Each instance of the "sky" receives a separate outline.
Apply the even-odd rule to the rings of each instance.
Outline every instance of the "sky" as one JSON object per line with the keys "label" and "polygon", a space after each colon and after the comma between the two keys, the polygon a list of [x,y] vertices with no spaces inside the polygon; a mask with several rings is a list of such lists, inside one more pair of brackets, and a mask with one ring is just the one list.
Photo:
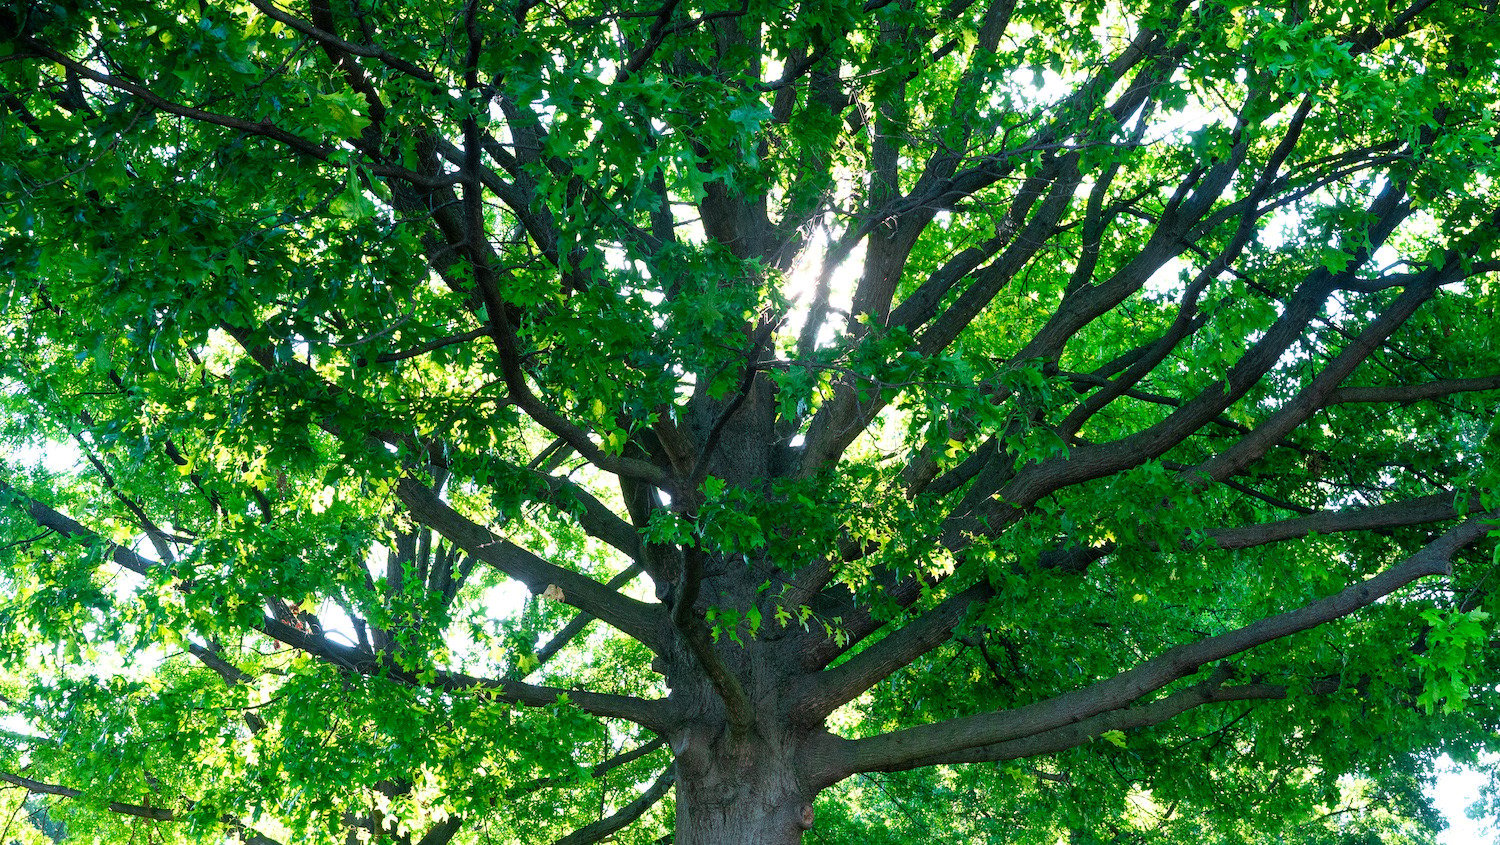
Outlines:
{"label": "sky", "polygon": [[1457,769],[1448,758],[1442,757],[1439,763],[1439,774],[1436,785],[1429,793],[1434,805],[1444,815],[1450,827],[1440,835],[1439,842],[1443,845],[1500,845],[1500,831],[1468,818],[1464,810],[1479,798],[1479,789],[1485,778],[1484,774],[1476,769]]}

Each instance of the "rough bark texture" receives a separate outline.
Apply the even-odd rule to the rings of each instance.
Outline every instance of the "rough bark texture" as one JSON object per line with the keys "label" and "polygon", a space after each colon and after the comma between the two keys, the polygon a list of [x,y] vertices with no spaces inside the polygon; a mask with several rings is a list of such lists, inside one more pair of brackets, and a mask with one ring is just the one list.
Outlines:
{"label": "rough bark texture", "polygon": [[724,733],[713,739],[688,727],[679,735],[686,744],[677,753],[677,809],[675,842],[685,845],[790,845],[801,842],[803,833],[814,825],[812,804],[815,793],[799,774],[796,756],[800,743],[783,737],[773,740],[758,736],[735,740]]}
{"label": "rough bark texture", "polygon": [[[817,792],[838,778],[832,775],[839,763],[840,741],[822,728],[821,720],[798,709],[807,679],[799,679],[793,644],[785,638],[746,640],[742,645],[723,637],[703,651],[684,647],[669,654],[664,662],[676,722],[667,735],[676,767],[676,843],[710,845],[721,843],[797,843],[813,824],[813,802]],[[712,679],[719,671],[731,676],[749,709],[749,722],[740,727],[730,711],[733,696],[726,696]],[[716,558],[703,568],[710,574],[705,583],[713,585],[746,562]],[[705,672],[702,662],[706,656],[720,664],[715,672]],[[729,601],[720,593],[716,601]]]}

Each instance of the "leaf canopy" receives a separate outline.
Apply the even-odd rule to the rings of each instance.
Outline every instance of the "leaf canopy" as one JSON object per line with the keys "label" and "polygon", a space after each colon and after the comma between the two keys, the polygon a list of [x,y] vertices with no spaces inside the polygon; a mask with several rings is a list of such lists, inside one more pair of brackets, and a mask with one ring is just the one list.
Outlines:
{"label": "leaf canopy", "polygon": [[1153,0],[608,4],[560,2],[30,0],[0,10],[0,455],[0,761],[2,838],[207,842],[663,842],[870,841],[1431,843],[1439,823],[1420,792],[1440,751],[1471,761],[1498,742],[1495,516],[1500,512],[1500,152],[1500,17],[1491,4]]}

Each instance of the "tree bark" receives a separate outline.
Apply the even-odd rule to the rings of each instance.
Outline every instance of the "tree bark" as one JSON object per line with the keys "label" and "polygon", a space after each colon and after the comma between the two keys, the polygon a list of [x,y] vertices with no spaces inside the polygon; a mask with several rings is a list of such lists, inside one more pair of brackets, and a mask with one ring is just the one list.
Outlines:
{"label": "tree bark", "polygon": [[797,845],[814,822],[813,799],[820,785],[808,782],[806,768],[798,759],[808,742],[792,737],[767,738],[756,733],[736,742],[726,731],[713,738],[700,730],[687,730],[673,740],[677,757],[675,845]]}
{"label": "tree bark", "polygon": [[825,730],[821,716],[799,709],[800,690],[811,681],[797,666],[786,639],[746,639],[742,645],[723,635],[707,646],[724,671],[732,674],[749,705],[750,723],[741,725],[733,718],[718,685],[704,677],[699,650],[683,646],[662,657],[669,693],[668,704],[678,719],[665,734],[675,759],[676,821],[674,845],[795,845],[814,824],[813,801],[818,792],[844,776],[844,741]]}

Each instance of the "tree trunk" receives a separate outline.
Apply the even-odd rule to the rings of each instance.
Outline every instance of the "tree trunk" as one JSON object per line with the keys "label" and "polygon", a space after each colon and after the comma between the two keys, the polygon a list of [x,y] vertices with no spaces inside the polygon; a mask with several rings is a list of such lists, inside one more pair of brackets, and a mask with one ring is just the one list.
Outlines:
{"label": "tree trunk", "polygon": [[813,827],[813,799],[816,792],[807,783],[791,753],[804,742],[778,743],[753,735],[737,741],[723,734],[713,740],[697,732],[689,732],[684,743],[673,742],[677,756],[675,845],[799,845],[805,831]]}

